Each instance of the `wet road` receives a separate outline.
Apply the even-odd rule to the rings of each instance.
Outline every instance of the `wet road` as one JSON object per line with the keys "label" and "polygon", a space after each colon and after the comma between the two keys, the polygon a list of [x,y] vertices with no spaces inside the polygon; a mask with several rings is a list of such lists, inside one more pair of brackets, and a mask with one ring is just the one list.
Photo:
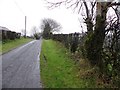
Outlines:
{"label": "wet road", "polygon": [[22,46],[7,53],[3,55],[2,56],[2,88],[41,88],[42,86],[40,80],[40,68],[39,59],[41,43],[41,40],[35,40]]}

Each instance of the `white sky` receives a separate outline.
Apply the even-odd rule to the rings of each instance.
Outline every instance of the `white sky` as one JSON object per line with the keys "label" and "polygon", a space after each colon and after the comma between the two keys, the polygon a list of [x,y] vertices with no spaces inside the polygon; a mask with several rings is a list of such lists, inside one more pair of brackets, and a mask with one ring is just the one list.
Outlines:
{"label": "white sky", "polygon": [[40,21],[45,17],[51,18],[54,19],[61,24],[63,28],[60,33],[68,33],[77,32],[81,32],[80,24],[78,20],[78,15],[75,13],[70,9],[66,9],[64,6],[60,7],[50,10],[49,10],[44,6],[47,6],[44,1],[45,0],[0,0],[0,26],[2,26],[6,27],[11,30],[13,31],[20,32],[21,32],[21,29],[24,29],[25,25],[24,27],[24,22],[25,14],[27,17],[27,34],[31,35],[31,29],[34,25],[35,26],[39,27],[40,25]]}

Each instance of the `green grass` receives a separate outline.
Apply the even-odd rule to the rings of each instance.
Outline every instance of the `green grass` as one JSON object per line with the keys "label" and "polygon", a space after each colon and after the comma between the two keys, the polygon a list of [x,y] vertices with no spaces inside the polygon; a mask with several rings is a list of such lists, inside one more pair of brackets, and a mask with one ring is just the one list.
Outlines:
{"label": "green grass", "polygon": [[20,38],[22,39],[9,40],[2,42],[0,42],[0,54],[7,52],[13,49],[14,48],[18,47],[28,42],[32,41],[32,39],[26,38]]}
{"label": "green grass", "polygon": [[[96,86],[95,81],[95,79],[93,75],[86,77],[84,75],[88,76],[86,74],[89,70],[89,73],[91,68],[90,68],[85,64],[84,66],[81,64],[81,68],[82,67],[79,71],[78,65],[80,64],[75,65],[75,60],[72,60],[72,58],[70,58],[70,55],[67,50],[61,43],[53,41],[54,40],[43,40],[42,49],[40,57],[40,64],[41,74],[41,78],[43,86],[43,87],[48,88],[83,88],[94,87]],[[82,61],[81,63],[83,63],[84,65],[83,60],[80,61]],[[87,66],[85,67],[84,67],[85,65]],[[85,71],[86,69],[86,72]]]}

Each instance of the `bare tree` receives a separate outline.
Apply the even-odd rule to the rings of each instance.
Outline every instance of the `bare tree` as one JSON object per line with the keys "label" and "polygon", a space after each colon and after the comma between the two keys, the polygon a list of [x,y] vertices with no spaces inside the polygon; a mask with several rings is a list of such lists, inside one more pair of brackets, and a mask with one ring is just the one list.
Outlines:
{"label": "bare tree", "polygon": [[[105,73],[106,71],[106,75],[110,78],[109,79],[114,81],[115,84],[116,82],[116,86],[120,87],[120,72],[119,74],[120,66],[120,20],[118,16],[120,16],[120,12],[118,12],[117,7],[117,6],[112,7],[114,8],[115,14],[114,13],[111,17],[110,14],[107,18],[106,29],[106,33],[104,34],[106,34],[103,46],[103,52],[102,56],[104,63],[104,67],[103,65],[104,71]],[[109,65],[109,69],[108,67]]]}
{"label": "bare tree", "polygon": [[37,27],[35,25],[33,28],[32,26],[31,32],[32,30],[32,35],[37,39],[41,38],[40,37],[40,33]]}
{"label": "bare tree", "polygon": [[80,13],[83,17],[83,19],[86,24],[87,30],[87,38],[85,42],[86,55],[89,60],[90,60],[93,65],[99,64],[97,65],[102,68],[102,63],[103,63],[101,58],[101,53],[105,37],[106,22],[106,18],[109,7],[116,6],[116,5],[120,5],[120,2],[113,2],[115,1],[107,2],[97,2],[97,0],[89,0],[91,1],[85,0],[60,0],[62,1],[51,2],[47,1],[47,2],[50,6],[47,8],[54,8],[59,6],[63,4],[67,6],[67,8],[73,8],[74,11],[77,10],[79,14]]}
{"label": "bare tree", "polygon": [[[100,71],[103,73],[106,68],[106,72],[108,75],[109,76],[111,72],[111,75],[110,77],[113,77],[117,79],[112,79],[117,82],[117,86],[120,87],[120,72],[119,74],[120,68],[120,48],[119,50],[120,42],[120,12],[118,12],[118,6],[120,6],[120,2],[116,1],[117,0],[112,0],[105,2],[97,2],[97,0],[89,0],[91,1],[85,0],[60,0],[62,1],[50,2],[46,2],[50,4],[49,8],[54,8],[59,6],[63,4],[67,6],[67,8],[73,8],[74,12],[76,10],[77,12],[81,14],[81,16],[82,16],[87,28],[87,35],[84,46],[85,44],[86,57],[88,58],[92,65],[96,65],[99,66]],[[103,53],[104,48],[105,49],[107,50],[104,46],[106,37],[107,37],[108,41],[110,41],[108,50],[109,50],[107,53]],[[106,18],[109,10],[111,8],[113,9],[115,14],[114,16],[110,16],[110,18]],[[108,73],[108,67],[108,65],[112,67],[112,71]],[[102,56],[106,55],[105,58]]]}
{"label": "bare tree", "polygon": [[44,19],[43,18],[41,28],[43,31],[45,27],[48,23],[50,27],[50,29],[49,27],[51,33],[52,32],[57,32],[61,29],[61,25],[59,23],[52,19],[48,18]]}
{"label": "bare tree", "polygon": [[42,21],[41,28],[43,33],[43,37],[46,38],[50,38],[50,36],[53,32],[57,32],[62,28],[61,25],[54,20],[49,18],[44,19]]}
{"label": "bare tree", "polygon": [[39,31],[35,25],[34,27],[32,27],[31,31],[33,35],[39,33]]}

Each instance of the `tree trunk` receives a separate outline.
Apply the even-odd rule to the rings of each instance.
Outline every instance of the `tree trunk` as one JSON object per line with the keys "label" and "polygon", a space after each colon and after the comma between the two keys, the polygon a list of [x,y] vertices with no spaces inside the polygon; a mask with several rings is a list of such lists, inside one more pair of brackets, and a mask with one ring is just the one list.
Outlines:
{"label": "tree trunk", "polygon": [[[85,43],[86,53],[87,58],[89,59],[92,65],[98,65],[102,70],[102,59],[101,55],[103,44],[105,37],[105,24],[106,18],[107,8],[103,6],[102,5],[103,5],[105,4],[101,4],[101,6],[101,8],[97,8],[101,10],[97,11],[98,12],[100,13],[97,13],[96,21],[95,30],[91,32],[88,33],[88,36]],[[86,25],[88,26],[90,25]],[[87,27],[89,28],[91,27]]]}

